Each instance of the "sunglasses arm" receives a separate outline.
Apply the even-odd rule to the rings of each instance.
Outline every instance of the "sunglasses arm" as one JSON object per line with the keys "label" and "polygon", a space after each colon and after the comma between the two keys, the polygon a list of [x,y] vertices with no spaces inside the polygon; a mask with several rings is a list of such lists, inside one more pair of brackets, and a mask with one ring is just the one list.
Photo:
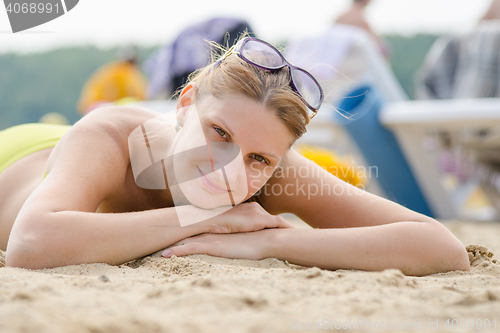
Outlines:
{"label": "sunglasses arm", "polygon": [[234,51],[236,47],[236,45],[233,45],[230,49],[223,54],[221,58],[217,60],[207,74],[211,72],[211,71],[219,66],[221,62],[225,60],[228,57],[233,54],[239,54],[239,52]]}

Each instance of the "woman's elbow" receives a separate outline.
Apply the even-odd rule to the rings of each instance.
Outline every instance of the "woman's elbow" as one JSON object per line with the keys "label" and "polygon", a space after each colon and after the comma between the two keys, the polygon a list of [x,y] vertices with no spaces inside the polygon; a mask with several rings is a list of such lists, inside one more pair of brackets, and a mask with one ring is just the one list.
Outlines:
{"label": "woman's elbow", "polygon": [[451,248],[445,249],[441,248],[441,250],[423,257],[413,259],[411,263],[404,264],[401,270],[405,275],[414,276],[421,276],[460,270],[464,271],[468,271],[470,267],[467,253],[462,245],[462,248]]}
{"label": "woman's elbow", "polygon": [[37,250],[36,247],[29,243],[22,240],[10,237],[6,252],[6,260],[5,264],[9,267],[14,267],[30,269],[43,268],[39,266],[40,261],[39,259],[40,251]]}
{"label": "woman's elbow", "polygon": [[457,270],[468,271],[470,268],[468,253],[461,241],[453,235],[453,233],[440,223],[436,221],[432,221],[425,233],[425,237],[417,246],[416,251],[412,251],[411,259],[407,261],[412,263],[404,267],[405,274],[419,276],[439,273],[443,273]]}
{"label": "woman's elbow", "polygon": [[459,270],[464,271],[468,271],[470,268],[468,253],[463,244],[450,232],[449,234],[438,238],[438,242],[429,257],[428,256],[427,266],[429,270],[426,274],[442,273]]}
{"label": "woman's elbow", "polygon": [[448,259],[448,271],[460,270],[467,271],[470,269],[469,257],[464,245],[457,239],[455,237],[454,241],[447,245],[448,249],[445,253]]}
{"label": "woman's elbow", "polygon": [[441,255],[442,259],[444,263],[444,268],[442,272],[458,270],[468,271],[470,268],[469,257],[467,251],[461,241],[447,228],[443,225],[441,223],[437,222],[440,229],[436,231],[437,241],[437,249],[436,254]]}
{"label": "woman's elbow", "polygon": [[9,238],[6,251],[6,266],[30,269],[38,269],[55,267],[53,251],[49,248],[47,248],[47,244],[51,242],[37,233],[33,231],[29,233],[13,233]]}
{"label": "woman's elbow", "polygon": [[6,253],[6,261],[5,263],[7,267],[15,267],[29,269],[37,269],[52,268],[67,265],[54,253],[37,246],[27,245],[28,246],[23,245],[19,246],[14,246],[11,248],[8,247]]}

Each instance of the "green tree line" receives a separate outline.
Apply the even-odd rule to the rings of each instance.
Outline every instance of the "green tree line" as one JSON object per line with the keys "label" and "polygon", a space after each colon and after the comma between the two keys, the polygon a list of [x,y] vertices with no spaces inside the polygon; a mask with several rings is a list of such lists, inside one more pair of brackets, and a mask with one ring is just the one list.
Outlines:
{"label": "green tree line", "polygon": [[[97,68],[117,58],[118,48],[102,49],[91,46],[62,48],[40,53],[20,54],[9,53],[0,55],[0,130],[18,124],[30,122],[36,122],[45,114],[49,112],[57,112],[66,116],[72,124],[81,117],[76,110],[76,104],[83,86],[86,81]],[[428,50],[437,36],[431,35],[417,35],[408,37],[396,36],[384,36],[391,47],[391,65],[403,88],[411,98],[414,94],[413,76],[421,65]],[[139,49],[140,60],[144,60],[154,51],[155,47]]]}

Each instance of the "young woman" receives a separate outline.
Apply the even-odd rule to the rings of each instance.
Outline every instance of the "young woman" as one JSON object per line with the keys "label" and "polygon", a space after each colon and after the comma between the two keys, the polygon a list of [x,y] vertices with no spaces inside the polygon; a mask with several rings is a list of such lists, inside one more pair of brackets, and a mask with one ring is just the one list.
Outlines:
{"label": "young woman", "polygon": [[[468,257],[463,245],[440,223],[397,204],[356,188],[338,179],[294,151],[291,146],[306,130],[306,125],[322,103],[322,90],[310,74],[287,63],[279,52],[263,41],[247,37],[242,39],[216,62],[196,73],[180,94],[174,120],[164,120],[166,126],[149,129],[159,115],[143,109],[127,107],[108,107],[95,110],[71,127],[54,147],[32,152],[11,164],[0,174],[0,248],[7,249],[6,262],[8,266],[39,268],[96,262],[118,264],[162,250],[165,257],[202,253],[221,257],[256,259],[274,257],[297,264],[332,269],[382,270],[388,268],[397,268],[410,275],[421,275],[469,268]],[[295,229],[278,214],[294,213],[314,229]],[[196,217],[221,207],[226,209],[202,218]]]}

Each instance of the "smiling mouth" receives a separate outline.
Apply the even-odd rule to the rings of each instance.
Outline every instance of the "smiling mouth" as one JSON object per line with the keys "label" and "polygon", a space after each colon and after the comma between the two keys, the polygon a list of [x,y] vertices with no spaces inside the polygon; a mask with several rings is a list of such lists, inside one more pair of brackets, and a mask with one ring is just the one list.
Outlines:
{"label": "smiling mouth", "polygon": [[197,167],[200,175],[200,179],[203,186],[211,192],[215,193],[216,194],[228,193],[232,192],[229,186],[222,186],[218,184],[214,184],[201,170],[199,167]]}

